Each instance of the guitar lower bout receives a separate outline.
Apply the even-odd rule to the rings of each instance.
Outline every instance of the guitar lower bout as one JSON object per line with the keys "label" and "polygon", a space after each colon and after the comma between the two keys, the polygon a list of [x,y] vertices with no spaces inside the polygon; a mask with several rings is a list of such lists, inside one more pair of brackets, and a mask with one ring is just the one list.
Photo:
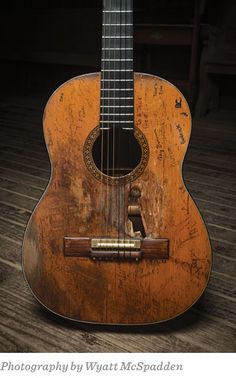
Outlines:
{"label": "guitar lower bout", "polygon": [[[195,303],[206,288],[211,268],[211,250],[207,230],[200,214],[185,186],[182,175],[182,165],[191,132],[191,116],[186,100],[176,87],[159,77],[138,73],[134,75],[134,129],[132,134],[141,146],[139,161],[134,160],[134,168],[123,172],[121,167],[118,174],[109,157],[104,164],[102,158],[97,163],[91,149],[99,135],[101,96],[101,75],[97,73],[77,77],[67,82],[56,90],[46,106],[44,118],[44,133],[52,168],[51,176],[47,189],[33,212],[25,232],[23,247],[23,269],[27,282],[38,301],[51,311],[63,317],[84,322],[108,324],[147,324],[165,321],[183,313]],[[120,149],[116,159],[122,159],[127,150]]]}

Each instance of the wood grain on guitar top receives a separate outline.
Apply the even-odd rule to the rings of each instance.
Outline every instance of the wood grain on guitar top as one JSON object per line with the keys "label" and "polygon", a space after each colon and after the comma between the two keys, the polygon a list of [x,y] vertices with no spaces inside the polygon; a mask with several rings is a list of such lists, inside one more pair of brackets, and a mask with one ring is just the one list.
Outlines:
{"label": "wood grain on guitar top", "polygon": [[[61,86],[51,97],[45,110],[44,121],[44,131],[52,168],[51,178],[47,189],[33,213],[26,230],[23,248],[23,267],[26,278],[34,294],[41,303],[55,313],[76,320],[101,323],[126,324],[136,324],[153,323],[169,319],[187,310],[201,295],[207,284],[211,267],[211,251],[207,231],[197,208],[185,187],[182,176],[182,163],[189,139],[191,127],[191,116],[185,99],[175,86],[166,81],[154,76],[142,74],[135,74],[135,127],[139,128],[148,141],[149,151],[149,160],[144,172],[135,181],[119,186],[110,186],[97,180],[88,170],[84,161],[83,150],[85,141],[91,131],[99,125],[100,109],[100,74],[91,74],[72,79]],[[117,211],[116,200],[117,196],[123,196],[124,220],[124,231],[129,229],[127,197],[133,185],[141,190],[140,205],[146,236],[152,238],[167,238],[169,242],[169,259],[165,260],[115,261],[93,261],[86,257],[80,258],[65,256],[63,250],[63,241],[66,236],[97,238],[103,234],[104,219],[113,219]],[[112,238],[117,236],[117,230],[114,223],[109,222],[109,234]]]}

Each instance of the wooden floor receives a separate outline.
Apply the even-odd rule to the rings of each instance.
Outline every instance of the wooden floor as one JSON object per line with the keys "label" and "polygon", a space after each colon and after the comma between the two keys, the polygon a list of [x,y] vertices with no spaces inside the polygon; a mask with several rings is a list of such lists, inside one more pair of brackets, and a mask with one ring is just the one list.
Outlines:
{"label": "wooden floor", "polygon": [[213,113],[195,123],[188,153],[185,160],[184,171],[185,182],[200,209],[208,227],[214,252],[214,263],[210,282],[205,294],[195,306],[181,317],[168,323],[144,327],[108,327],[92,326],[62,321],[45,310],[34,300],[24,280],[21,270],[21,247],[24,230],[30,214],[47,184],[49,176],[49,163],[43,140],[41,126],[42,111],[44,103],[38,99],[20,97],[4,99],[0,106],[0,123],[1,127],[0,144],[1,159],[0,164],[0,345],[0,352],[231,352],[236,350],[235,317],[236,308],[235,303],[236,220],[235,202],[236,196],[235,156],[233,155],[235,144],[236,113],[224,111]]}

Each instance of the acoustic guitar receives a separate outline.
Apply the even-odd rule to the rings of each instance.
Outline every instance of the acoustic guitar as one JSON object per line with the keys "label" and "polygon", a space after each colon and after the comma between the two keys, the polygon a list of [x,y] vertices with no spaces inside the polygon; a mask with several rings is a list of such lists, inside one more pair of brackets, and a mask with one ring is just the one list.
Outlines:
{"label": "acoustic guitar", "polygon": [[23,269],[25,277],[34,295],[41,304],[54,313],[66,318],[91,323],[120,324],[149,324],[168,320],[183,313],[195,303],[206,288],[211,268],[211,250],[207,230],[196,206],[185,187],[182,175],[182,164],[190,136],[191,118],[189,107],[183,95],[174,85],[159,77],[147,74],[133,72],[133,6],[131,0],[104,0],[101,72],[75,77],[59,87],[50,98],[45,109],[43,125],[45,138],[51,164],[51,177],[45,192],[33,212],[25,232],[23,247]]}

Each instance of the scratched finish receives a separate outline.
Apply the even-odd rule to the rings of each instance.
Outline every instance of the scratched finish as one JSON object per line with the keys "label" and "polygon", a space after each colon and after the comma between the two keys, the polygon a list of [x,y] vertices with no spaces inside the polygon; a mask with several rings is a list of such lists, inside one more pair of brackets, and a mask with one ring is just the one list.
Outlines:
{"label": "scratched finish", "polygon": [[[37,299],[53,312],[77,320],[102,323],[137,324],[151,323],[166,320],[186,311],[201,295],[207,284],[211,267],[211,252],[207,231],[197,208],[186,189],[182,177],[182,163],[189,139],[191,126],[191,118],[188,106],[182,94],[171,84],[157,77],[141,74],[135,74],[135,124],[145,136],[149,145],[149,157],[148,164],[142,175],[133,182],[115,187],[100,182],[88,171],[84,162],[83,153],[84,142],[91,131],[99,125],[100,85],[100,74],[93,74],[72,79],[60,87],[51,97],[45,110],[44,125],[44,132],[52,166],[52,175],[47,190],[34,211],[26,230],[23,247],[23,266],[26,278]],[[147,237],[156,238],[168,238],[170,242],[170,256],[167,261],[157,260],[153,261],[143,260],[139,262],[93,262],[86,258],[65,257],[63,253],[63,236],[102,237],[105,233],[112,237],[118,237],[117,227],[122,227],[122,236],[132,236],[133,230],[127,215],[129,191],[134,186],[140,188],[141,193],[140,202],[142,219]]]}

